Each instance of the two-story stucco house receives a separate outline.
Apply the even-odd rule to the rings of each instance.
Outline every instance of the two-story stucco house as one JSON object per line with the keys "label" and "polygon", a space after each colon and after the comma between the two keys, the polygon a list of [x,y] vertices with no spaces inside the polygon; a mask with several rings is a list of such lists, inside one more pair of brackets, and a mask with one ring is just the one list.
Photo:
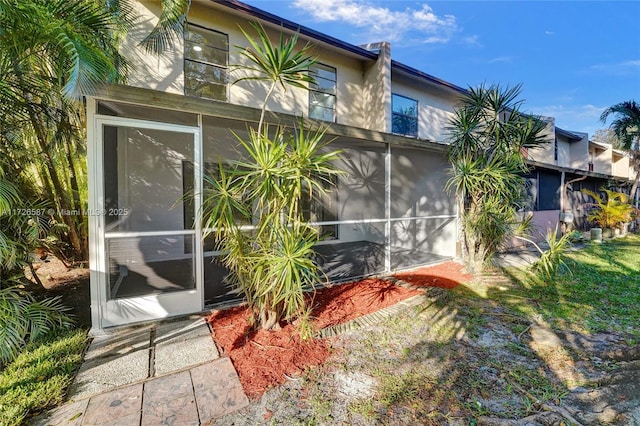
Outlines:
{"label": "two-story stucco house", "polygon": [[[334,146],[345,151],[337,166],[347,172],[337,179],[335,191],[325,200],[308,205],[309,218],[325,237],[317,247],[321,266],[330,279],[339,281],[431,263],[456,256],[458,225],[455,198],[444,189],[447,178],[446,125],[464,89],[392,60],[390,44],[382,42],[363,46],[352,45],[236,1],[192,1],[184,36],[169,53],[158,57],[146,53],[138,44],[158,21],[160,2],[135,2],[139,28],[126,41],[123,51],[134,67],[126,85],[110,86],[87,99],[92,324],[95,329],[201,311],[211,305],[226,303],[238,298],[224,282],[225,272],[210,241],[203,241],[200,215],[203,174],[215,175],[217,166],[242,155],[232,131],[241,137],[258,121],[267,86],[258,81],[233,82],[242,76],[233,67],[244,62],[237,46],[248,46],[240,28],[251,33],[250,21],[260,22],[275,39],[281,31],[300,34],[300,43],[312,43],[318,62],[313,68],[318,83],[308,90],[291,88],[272,97],[268,105],[267,122],[292,126],[300,117],[325,126]],[[562,205],[561,188],[577,175],[598,178],[605,176],[588,170],[590,147],[586,135],[563,131],[550,124],[551,151],[530,152],[535,211],[551,211],[539,220],[543,226],[557,223]],[[192,201],[184,195],[196,193]]]}

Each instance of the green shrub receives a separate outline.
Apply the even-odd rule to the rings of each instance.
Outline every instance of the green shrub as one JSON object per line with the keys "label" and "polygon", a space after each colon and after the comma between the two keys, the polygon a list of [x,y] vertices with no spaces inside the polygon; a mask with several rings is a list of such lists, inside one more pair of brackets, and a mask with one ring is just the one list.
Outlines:
{"label": "green shrub", "polygon": [[72,319],[65,313],[69,310],[62,305],[58,297],[38,301],[30,294],[15,287],[0,289],[0,366],[14,360],[26,343],[36,341],[52,331],[68,328],[72,325]]}

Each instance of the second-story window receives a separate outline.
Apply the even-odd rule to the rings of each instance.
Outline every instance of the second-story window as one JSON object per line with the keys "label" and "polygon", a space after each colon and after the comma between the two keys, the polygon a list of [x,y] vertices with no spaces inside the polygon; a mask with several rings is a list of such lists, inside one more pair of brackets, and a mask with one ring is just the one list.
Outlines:
{"label": "second-story window", "polygon": [[225,101],[228,99],[227,91],[228,79],[228,35],[191,24],[185,29],[184,52],[185,95]]}
{"label": "second-story window", "polygon": [[392,94],[392,133],[408,136],[418,137],[418,102],[410,98],[396,94]]}
{"label": "second-story window", "polygon": [[313,119],[334,122],[336,118],[336,113],[335,109],[336,101],[336,68],[331,67],[323,64],[316,63],[310,67],[310,73],[317,83],[310,85],[309,96],[309,117]]}

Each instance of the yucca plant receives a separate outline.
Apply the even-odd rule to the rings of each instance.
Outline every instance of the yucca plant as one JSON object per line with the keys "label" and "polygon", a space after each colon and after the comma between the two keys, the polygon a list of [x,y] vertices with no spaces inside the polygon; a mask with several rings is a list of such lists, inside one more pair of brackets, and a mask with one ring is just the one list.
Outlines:
{"label": "yucca plant", "polygon": [[596,192],[586,189],[582,189],[581,192],[593,198],[596,203],[589,203],[596,208],[588,215],[587,219],[595,223],[602,228],[614,228],[623,224],[631,221],[634,208],[629,202],[629,198],[626,194],[610,190],[605,188],[600,188],[606,195],[606,199]]}
{"label": "yucca plant", "polygon": [[[338,155],[337,151],[324,151],[324,131],[306,132],[302,120],[299,128],[289,132],[278,128],[275,138],[268,135],[268,126],[261,135],[251,128],[248,140],[238,139],[246,154],[245,159],[233,161],[227,166],[221,166],[220,179],[208,178],[209,183],[204,195],[203,203],[205,207],[204,225],[216,238],[219,250],[223,251],[223,262],[233,273],[233,281],[244,293],[257,322],[265,329],[276,327],[281,320],[292,320],[305,314],[304,292],[320,280],[313,247],[319,240],[318,231],[303,220],[300,201],[303,196],[320,198],[327,191],[323,181],[338,173],[331,165]],[[254,223],[250,228],[246,223]]]}
{"label": "yucca plant", "polygon": [[523,174],[529,170],[521,153],[522,148],[533,148],[545,142],[542,136],[545,124],[541,119],[519,112],[521,102],[517,100],[520,90],[519,86],[504,89],[498,86],[482,87],[469,89],[450,121],[448,128],[451,136],[451,143],[448,152],[452,175],[445,188],[455,192],[459,201],[464,255],[468,268],[473,271],[481,271],[484,265],[509,237],[526,228],[517,213],[525,203]]}
{"label": "yucca plant", "polygon": [[311,289],[321,278],[315,259],[314,246],[320,239],[317,230],[304,221],[300,202],[303,197],[320,198],[325,195],[334,175],[339,173],[332,165],[340,151],[331,151],[326,147],[325,130],[307,131],[303,118],[296,127],[289,130],[279,126],[273,131],[263,124],[267,102],[278,85],[284,90],[288,86],[308,88],[306,84],[314,82],[307,69],[315,60],[308,55],[309,45],[296,51],[297,35],[287,38],[281,33],[277,45],[273,45],[262,26],[253,24],[258,36],[257,42],[246,33],[250,47],[239,52],[253,64],[237,68],[251,73],[235,81],[261,80],[271,82],[263,103],[260,120],[256,129],[250,128],[247,139],[235,135],[244,153],[242,159],[219,165],[218,177],[205,177],[206,185],[203,200],[203,227],[214,236],[224,264],[231,272],[232,281],[244,294],[255,323],[264,329],[278,328],[281,321],[299,320],[299,329],[303,336],[309,336],[309,308],[306,303],[305,291]]}
{"label": "yucca plant", "polygon": [[546,239],[549,248],[543,251],[534,243],[536,247],[540,252],[540,257],[532,266],[533,272],[537,274],[545,281],[552,280],[561,269],[569,273],[569,269],[565,262],[567,249],[573,244],[571,242],[572,236],[571,232],[561,236],[558,235],[558,229],[556,228],[547,232]]}

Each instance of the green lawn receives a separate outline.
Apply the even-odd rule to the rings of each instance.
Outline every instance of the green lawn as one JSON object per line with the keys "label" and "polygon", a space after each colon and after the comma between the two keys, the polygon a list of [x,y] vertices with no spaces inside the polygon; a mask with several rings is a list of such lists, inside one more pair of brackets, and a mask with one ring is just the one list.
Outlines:
{"label": "green lawn", "polygon": [[565,260],[569,269],[560,272],[548,282],[544,282],[520,270],[510,268],[507,272],[513,279],[515,287],[503,292],[494,292],[491,297],[527,315],[541,315],[553,325],[562,328],[570,328],[590,332],[619,332],[632,334],[636,338],[640,336],[640,236],[630,235],[625,237],[598,244],[590,244],[584,249],[570,253]]}
{"label": "green lawn", "polygon": [[37,342],[29,344],[16,359],[5,367],[0,373],[0,426],[15,425],[21,424],[28,415],[56,405],[63,402],[66,390],[82,360],[82,355],[87,342],[86,330],[70,330],[51,335]]}

